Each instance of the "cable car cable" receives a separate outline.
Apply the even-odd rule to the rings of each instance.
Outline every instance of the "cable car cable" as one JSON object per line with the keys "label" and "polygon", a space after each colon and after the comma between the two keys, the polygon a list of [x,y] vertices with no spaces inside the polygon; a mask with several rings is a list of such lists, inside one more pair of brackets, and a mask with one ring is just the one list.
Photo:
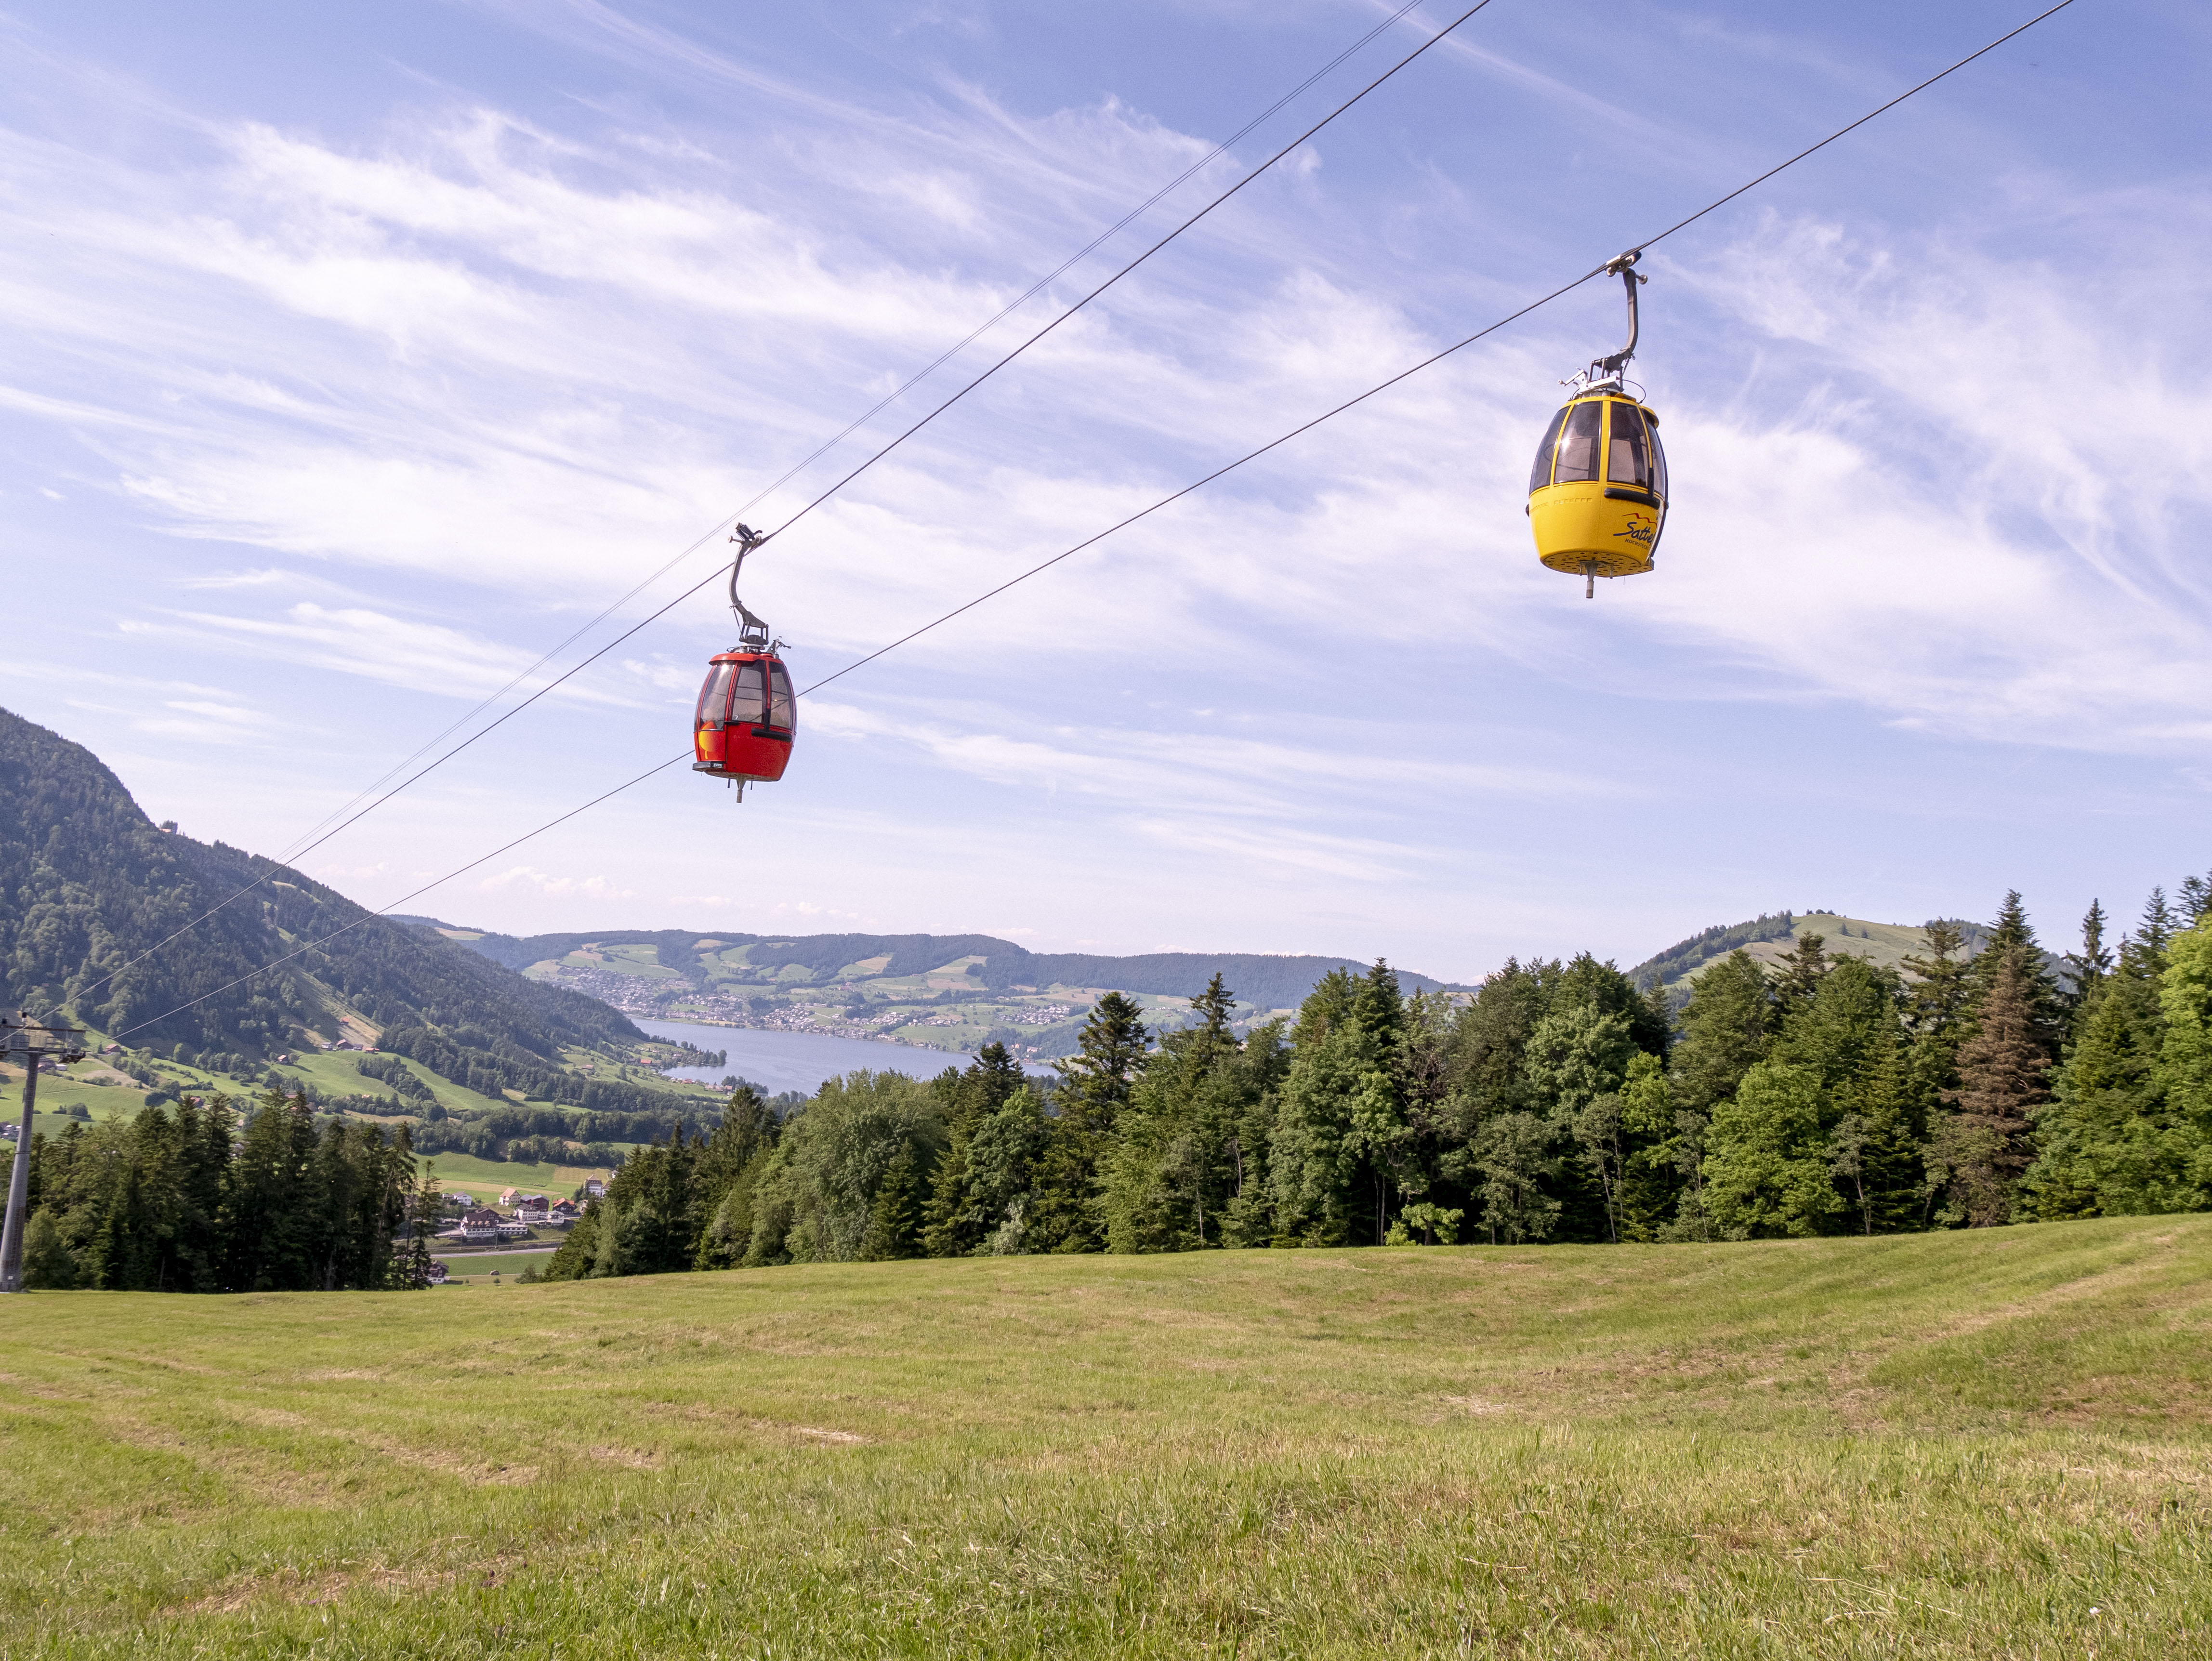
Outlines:
{"label": "cable car cable", "polygon": [[[1091,536],[805,688],[799,696],[805,697],[1146,517],[1439,362],[1613,269],[1615,262],[1610,259],[1449,346]],[[1639,250],[1651,246],[1691,225],[2073,3],[2075,0],[2059,0],[2047,9],[1656,234],[1632,246]]]}
{"label": "cable car cable", "polygon": [[1322,130],[1492,3],[1492,0],[1480,0],[1334,109],[1114,273],[1063,312],[798,510],[769,534],[769,539],[784,532],[849,484],[1110,289]]}
{"label": "cable car cable", "polygon": [[[1348,410],[1521,318],[1589,281],[1592,277],[1605,274],[1616,262],[1609,260],[1546,295],[1528,303],[1467,338],[1422,360],[1365,392],[1225,465],[1194,483],[1158,501],[1102,532],[1031,568],[809,686],[797,695],[805,697],[1045,570],[1109,535],[1156,512],[1231,472],[1267,453],[1291,439]],[[2073,0],[2057,0],[2057,3],[1989,43],[1772,167],[1735,188],[1639,245],[1639,248],[1652,246],[1696,222],[1724,204],[1765,182],[1838,139],[1905,101],[2073,3]],[[618,787],[456,871],[439,879],[424,888],[391,904],[395,907],[498,855],[510,849],[541,833],[625,791],[647,778],[684,758],[681,755],[661,764],[629,782]],[[560,678],[565,679],[720,576],[730,568],[720,567]],[[143,1030],[205,999],[197,999],[168,1013],[129,1030],[131,1031]],[[524,704],[500,718],[502,721],[560,683],[558,680],[550,684]],[[433,769],[451,755],[467,746],[465,743],[441,759],[441,763],[433,763]],[[277,959],[277,964],[268,965],[270,969],[291,958]],[[483,729],[486,733],[494,728]],[[234,981],[231,985],[243,983]],[[473,743],[475,737],[466,742]],[[266,971],[256,970],[254,974]]]}
{"label": "cable car cable", "polygon": [[688,757],[688,751],[665,760],[636,776],[498,848],[450,872],[372,912],[219,988],[112,1036],[116,1042],[158,1024],[263,975],[372,921],[381,920],[386,913],[585,812]]}
{"label": "cable car cable", "polygon": [[[1141,201],[1017,296],[763,489],[718,525],[499,689],[296,839],[293,848],[364,798],[443,739],[463,727],[713,538],[880,413],[1235,145],[1239,141],[1418,7],[1424,0],[1406,0],[1404,3]],[[300,855],[289,848],[274,856],[285,862]]]}
{"label": "cable car cable", "polygon": [[981,325],[747,502],[730,518],[738,519],[812,464],[1062,276],[1279,111],[1414,9],[1424,0],[1406,0],[1405,3],[1170,180]]}
{"label": "cable car cable", "polygon": [[[1125,228],[1190,178],[1216,160],[1238,141],[1414,9],[1423,0],[1409,0],[1160,187],[1051,271],[635,587],[449,726],[393,766],[331,813],[313,825],[273,857],[279,865],[290,865],[411,785],[605,652],[605,648],[586,659],[422,772],[417,773],[368,804],[362,812],[351,814],[325,835],[316,835],[333,820],[349,815],[349,811],[449,736],[479,716],[538,671],[720,535],[722,535],[732,520],[739,519]],[[979,377],[779,528],[787,527],[1218,204],[1237,189],[1273,165],[1285,151],[1273,157],[1126,267],[1046,328]],[[264,885],[271,879],[264,873],[153,946],[75,994],[82,998],[143,962],[232,904]],[[1483,1],[1302,136],[1300,143],[1472,15],[1490,0]],[[720,569],[677,599],[682,601],[721,574]],[[634,629],[610,644],[618,644],[637,631]],[[667,610],[666,606],[645,621],[654,621]]]}

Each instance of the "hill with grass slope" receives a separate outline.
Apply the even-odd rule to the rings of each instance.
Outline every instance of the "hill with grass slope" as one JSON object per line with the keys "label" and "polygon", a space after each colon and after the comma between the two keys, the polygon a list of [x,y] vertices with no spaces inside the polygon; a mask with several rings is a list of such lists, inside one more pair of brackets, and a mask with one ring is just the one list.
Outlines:
{"label": "hill with grass slope", "polygon": [[2157,1661],[2212,1652],[2212,1217],[2188,1216],[1728,1245],[1282,1250],[884,1262],[410,1293],[206,1297],[39,1292],[9,1301],[9,1548],[0,1555],[0,1611],[27,1656],[453,1655],[516,1647],[556,1654],[1191,1658],[2040,1657]]}
{"label": "hill with grass slope", "polygon": [[[1853,955],[1881,967],[1902,969],[1907,956],[1924,955],[1928,948],[1925,926],[1877,922],[1830,911],[1796,913],[1763,914],[1746,922],[1713,927],[1656,953],[1627,972],[1638,986],[1656,981],[1670,989],[1693,979],[1703,968],[1739,948],[1757,961],[1772,965],[1808,935],[1821,935],[1829,955]],[[1979,950],[1988,935],[1984,925],[1956,920],[1968,954]]]}

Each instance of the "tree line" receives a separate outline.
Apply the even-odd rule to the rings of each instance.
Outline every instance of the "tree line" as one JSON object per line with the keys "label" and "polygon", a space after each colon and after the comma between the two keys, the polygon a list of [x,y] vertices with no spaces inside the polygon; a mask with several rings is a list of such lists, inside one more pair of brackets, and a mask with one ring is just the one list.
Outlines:
{"label": "tree line", "polygon": [[405,1127],[389,1137],[379,1128],[316,1116],[305,1097],[270,1092],[240,1113],[223,1098],[146,1107],[134,1119],[88,1127],[72,1123],[51,1140],[40,1135],[31,1144],[24,1252],[25,1286],[32,1289],[97,1288],[139,1291],[216,1292],[378,1289],[427,1287],[439,1203],[434,1181],[422,1177]]}
{"label": "tree line", "polygon": [[[738,1085],[709,1135],[682,1127],[629,1156],[551,1260],[549,1279],[796,1262],[1001,1254],[1413,1244],[1717,1240],[1910,1230],[2212,1208],[2212,885],[2193,878],[2117,940],[2094,905],[2073,952],[2045,952],[2014,893],[1969,954],[1960,925],[1936,922],[1901,971],[1838,952],[1809,933],[1770,965],[1739,948],[1704,968],[1683,1001],[1590,957],[1508,963],[1469,1001],[1403,991],[1388,965],[1324,975],[1292,1019],[1234,1031],[1235,997],[1218,974],[1177,1031],[1150,1033],[1133,1000],[1106,994],[1052,1080],[1030,1079],[1001,1044],[929,1081],[864,1071],[831,1080],[803,1104]],[[240,1120],[221,1099],[33,1141],[28,1256],[33,1284],[203,1290],[408,1285],[421,1276],[434,1202],[408,1135],[315,1118],[306,1098],[270,1093]]]}
{"label": "tree line", "polygon": [[1182,1029],[1152,1039],[1131,999],[1102,997],[1054,1084],[1030,1080],[1000,1045],[927,1083],[886,1073],[848,1074],[782,1120],[742,1087],[711,1136],[672,1138],[631,1157],[554,1257],[550,1278],[927,1256],[1481,1242],[1717,1240],[1903,1231],[2212,1208],[2212,887],[2191,878],[2175,906],[2156,893],[2136,929],[2112,943],[2101,906],[2092,906],[2076,952],[2046,953],[2014,893],[1969,954],[1962,926],[1937,921],[1901,970],[1838,952],[1809,933],[1769,966],[1739,947],[1706,966],[1681,1004],[1591,957],[1508,964],[1468,1001],[1403,991],[1388,966],[1325,975],[1291,1020],[1232,1031],[1233,995],[1217,975]]}

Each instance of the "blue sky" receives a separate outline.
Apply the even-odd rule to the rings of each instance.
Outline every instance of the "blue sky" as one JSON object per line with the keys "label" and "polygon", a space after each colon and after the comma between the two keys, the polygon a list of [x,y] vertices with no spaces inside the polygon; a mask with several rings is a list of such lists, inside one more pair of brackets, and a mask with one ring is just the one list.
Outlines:
{"label": "blue sky", "polygon": [[[2027,35],[1652,252],[1638,373],[1668,433],[1676,499],[1656,575],[1582,589],[1535,565],[1521,508],[1528,458],[1565,375],[1618,340],[1618,289],[1594,285],[809,700],[791,773],[739,806],[680,766],[410,907],[501,928],[994,931],[1038,949],[1314,951],[1377,956],[1449,977],[1584,946],[1627,963],[1700,927],[1785,906],[1893,919],[1988,915],[2008,886],[2062,939],[2093,896],[2131,916],[2150,885],[2212,865],[2212,615],[2202,541],[2212,454],[2197,384],[2207,346],[2206,78],[2212,21],[2201,6],[2081,0]],[[158,818],[275,854],[651,573],[1395,8],[1395,3],[890,3],[735,7],[471,4],[19,7],[0,14],[6,354],[0,373],[0,491],[9,587],[36,619],[0,656],[0,703],[95,749]],[[2033,5],[1494,4],[756,561],[748,587],[806,684],[1592,266],[2032,15]],[[711,587],[302,864],[377,906],[682,750],[702,661],[732,634]],[[774,525],[849,462],[1464,8],[1425,3],[748,518]],[[719,537],[624,609],[632,622],[712,569]]]}

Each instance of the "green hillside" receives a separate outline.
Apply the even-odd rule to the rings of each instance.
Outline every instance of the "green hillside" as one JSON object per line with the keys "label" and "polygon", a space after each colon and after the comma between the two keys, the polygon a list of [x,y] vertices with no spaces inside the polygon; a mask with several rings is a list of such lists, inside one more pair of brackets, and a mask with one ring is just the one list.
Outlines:
{"label": "green hillside", "polygon": [[[1756,961],[1772,965],[1809,934],[1822,936],[1828,955],[1853,955],[1881,967],[1902,969],[1905,957],[1924,955],[1929,950],[1925,926],[1881,922],[1827,912],[1766,914],[1741,924],[1716,926],[1655,954],[1628,971],[1631,980],[1642,986],[1655,976],[1662,986],[1672,988],[1693,978],[1704,967],[1740,948]],[[1980,950],[1988,931],[1978,923],[1954,920],[1968,952]]]}
{"label": "green hillside", "polygon": [[46,1657],[491,1654],[1055,1657],[2094,1657],[2169,1661],[2212,1648],[2212,1218],[2167,1216],[1917,1236],[1717,1246],[1280,1251],[812,1266],[623,1281],[230,1299],[36,1293],[10,1303],[0,1613],[12,1654]]}
{"label": "green hillside", "polygon": [[[659,1135],[710,1106],[714,1092],[661,1082],[650,1068],[678,1056],[676,1047],[654,1043],[603,1001],[520,975],[429,930],[379,917],[294,869],[221,843],[206,843],[153,825],[115,775],[84,748],[0,709],[0,1003],[63,1016],[88,1029],[95,1045],[122,1045],[41,1082],[40,1130],[54,1130],[68,1117],[131,1117],[146,1104],[185,1092],[304,1091],[329,1108],[389,1121],[416,1119],[425,1146],[467,1142],[474,1152],[520,1136],[598,1141],[603,1164],[613,1145]],[[0,1108],[21,1108],[21,1068],[0,1068]]]}

